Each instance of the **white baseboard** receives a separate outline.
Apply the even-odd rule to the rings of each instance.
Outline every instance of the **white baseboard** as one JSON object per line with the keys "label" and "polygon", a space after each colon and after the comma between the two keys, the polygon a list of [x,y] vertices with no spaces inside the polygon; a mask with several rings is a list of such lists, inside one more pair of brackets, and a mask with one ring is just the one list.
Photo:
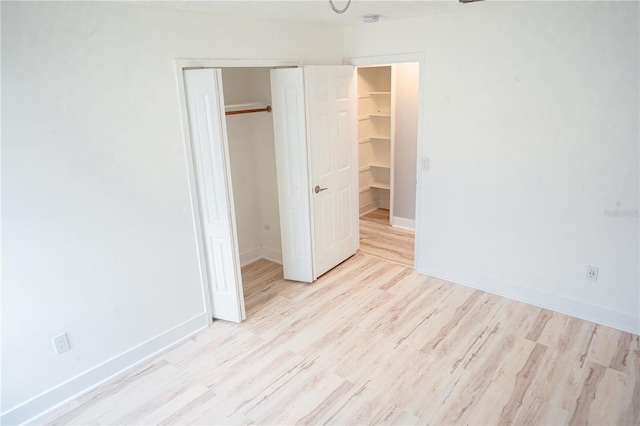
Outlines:
{"label": "white baseboard", "polygon": [[241,267],[243,267],[256,261],[262,258],[262,247],[258,247],[250,250],[245,251],[239,254]]}
{"label": "white baseboard", "polygon": [[277,250],[270,247],[263,247],[262,250],[262,258],[281,265],[283,264],[282,254],[282,250]]}
{"label": "white baseboard", "polygon": [[428,275],[515,300],[575,317],[638,335],[640,331],[640,316],[630,314],[603,307],[530,288],[520,286],[489,278],[453,268],[432,263],[417,261],[416,266],[416,271],[422,274]]}
{"label": "white baseboard", "polygon": [[282,264],[282,252],[278,250],[268,247],[259,247],[240,253],[240,261],[241,267],[243,267],[253,263],[261,259],[266,259],[275,263]]}
{"label": "white baseboard", "polygon": [[364,204],[359,207],[359,216],[363,216],[369,213],[378,209],[382,209],[389,210],[389,200],[377,199]]}
{"label": "white baseboard", "polygon": [[2,414],[0,418],[0,424],[20,424],[33,420],[67,402],[95,388],[103,383],[176,345],[208,326],[207,313],[202,313],[193,318],[188,320],[89,370],[41,394]]}
{"label": "white baseboard", "polygon": [[359,206],[359,216],[362,216],[367,214],[379,208],[377,202],[373,201]]}
{"label": "white baseboard", "polygon": [[415,220],[394,216],[392,219],[392,226],[408,230],[415,231]]}

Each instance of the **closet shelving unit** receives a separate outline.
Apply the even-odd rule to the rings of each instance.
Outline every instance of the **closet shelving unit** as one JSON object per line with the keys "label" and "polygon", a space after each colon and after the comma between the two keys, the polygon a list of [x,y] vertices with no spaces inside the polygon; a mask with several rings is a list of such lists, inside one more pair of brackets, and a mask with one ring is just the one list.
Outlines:
{"label": "closet shelving unit", "polygon": [[358,99],[359,175],[360,203],[360,215],[377,208],[390,209],[392,196],[393,133],[392,118],[392,66],[358,67]]}

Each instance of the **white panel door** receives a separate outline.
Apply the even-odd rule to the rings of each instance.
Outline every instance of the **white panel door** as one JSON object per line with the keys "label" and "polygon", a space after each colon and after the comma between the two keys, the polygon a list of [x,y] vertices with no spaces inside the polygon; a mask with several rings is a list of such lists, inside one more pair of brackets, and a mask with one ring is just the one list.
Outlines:
{"label": "white panel door", "polygon": [[305,89],[307,112],[308,139],[310,148],[313,225],[313,240],[315,267],[315,279],[357,252],[359,245],[358,199],[357,122],[357,105],[355,68],[351,66],[304,66]]}
{"label": "white panel door", "polygon": [[308,156],[306,137],[304,87],[302,68],[276,69],[271,71],[272,111],[273,115],[280,218],[284,279],[306,282],[312,282],[314,279],[311,237],[311,219]]}
{"label": "white panel door", "polygon": [[245,317],[235,226],[231,181],[227,147],[221,74],[219,69],[184,70],[184,77],[194,171],[196,179],[200,223],[202,229],[206,267],[212,300],[212,314],[214,318],[239,322]]}

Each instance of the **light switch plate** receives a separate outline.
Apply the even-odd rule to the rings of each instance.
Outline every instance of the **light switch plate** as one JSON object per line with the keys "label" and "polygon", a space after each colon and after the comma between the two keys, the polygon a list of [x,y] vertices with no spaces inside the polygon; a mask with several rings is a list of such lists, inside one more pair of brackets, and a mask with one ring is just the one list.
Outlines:
{"label": "light switch plate", "polygon": [[422,169],[426,171],[430,170],[430,158],[426,157],[422,157]]}

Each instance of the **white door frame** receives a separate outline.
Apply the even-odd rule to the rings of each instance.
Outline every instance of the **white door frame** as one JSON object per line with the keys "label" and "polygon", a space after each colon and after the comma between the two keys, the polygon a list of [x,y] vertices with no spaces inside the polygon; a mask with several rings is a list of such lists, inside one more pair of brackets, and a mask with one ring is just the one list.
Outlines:
{"label": "white door frame", "polygon": [[[203,230],[199,213],[200,208],[196,184],[196,177],[193,162],[193,155],[191,146],[185,87],[183,73],[184,69],[203,68],[218,68],[237,67],[241,68],[262,67],[268,68],[273,67],[295,67],[302,66],[302,60],[268,60],[232,59],[201,59],[178,59],[174,60],[175,73],[178,91],[178,100],[181,120],[183,144],[184,145],[191,205],[201,283],[203,301],[208,323],[210,326],[213,320],[212,315],[212,295],[206,265],[204,245]],[[231,219],[233,230],[236,235],[235,211],[231,211]],[[246,318],[244,306],[244,300],[241,300],[242,314],[242,320]],[[223,141],[224,149],[228,152],[228,142],[225,137]],[[238,288],[238,294],[242,294],[242,288]],[[232,188],[227,188],[227,192],[232,193]],[[235,251],[239,250],[235,241]],[[240,285],[241,280],[235,285]]]}
{"label": "white door frame", "polygon": [[360,66],[389,65],[400,63],[416,62],[419,63],[419,88],[417,142],[416,163],[416,200],[415,225],[414,270],[418,263],[418,259],[420,251],[420,238],[422,226],[421,214],[422,208],[422,199],[421,195],[422,181],[421,176],[422,172],[422,158],[424,150],[424,134],[423,119],[425,100],[425,53],[407,53],[405,54],[396,54],[376,56],[359,57],[345,58],[344,63],[348,65]]}

